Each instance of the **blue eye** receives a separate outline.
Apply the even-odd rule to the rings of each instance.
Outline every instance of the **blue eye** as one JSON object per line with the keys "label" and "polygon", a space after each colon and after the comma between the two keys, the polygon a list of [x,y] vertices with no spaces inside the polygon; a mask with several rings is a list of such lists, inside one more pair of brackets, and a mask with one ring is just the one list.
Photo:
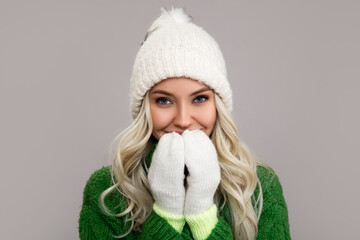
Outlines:
{"label": "blue eye", "polygon": [[161,98],[157,98],[156,101],[158,103],[162,105],[165,105],[173,103],[169,100],[170,99],[163,97],[159,97]]}
{"label": "blue eye", "polygon": [[196,103],[201,103],[206,101],[210,98],[207,96],[197,96],[193,101]]}

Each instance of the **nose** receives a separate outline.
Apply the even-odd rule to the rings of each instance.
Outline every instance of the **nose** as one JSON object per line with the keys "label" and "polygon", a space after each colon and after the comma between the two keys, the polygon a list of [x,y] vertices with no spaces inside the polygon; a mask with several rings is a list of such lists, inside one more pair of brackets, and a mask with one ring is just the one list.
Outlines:
{"label": "nose", "polygon": [[176,115],[173,122],[174,126],[175,126],[181,129],[188,129],[192,123],[193,121],[192,115],[189,107],[184,104],[180,104],[177,109],[176,111]]}

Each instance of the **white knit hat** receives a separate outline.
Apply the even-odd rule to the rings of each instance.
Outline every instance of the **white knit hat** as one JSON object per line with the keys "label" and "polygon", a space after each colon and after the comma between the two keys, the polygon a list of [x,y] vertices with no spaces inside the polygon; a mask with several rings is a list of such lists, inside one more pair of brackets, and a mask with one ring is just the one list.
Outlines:
{"label": "white knit hat", "polygon": [[162,14],[152,25],[148,31],[140,49],[136,57],[130,82],[130,106],[132,117],[135,118],[138,114],[145,94],[149,90],[157,83],[165,79],[175,77],[185,77],[193,79],[205,84],[213,89],[221,98],[230,113],[232,110],[232,94],[230,86],[228,82],[226,68],[224,59],[219,47],[215,40],[204,30],[191,22],[191,18],[185,14],[182,8],[173,8],[169,10],[162,9]]}

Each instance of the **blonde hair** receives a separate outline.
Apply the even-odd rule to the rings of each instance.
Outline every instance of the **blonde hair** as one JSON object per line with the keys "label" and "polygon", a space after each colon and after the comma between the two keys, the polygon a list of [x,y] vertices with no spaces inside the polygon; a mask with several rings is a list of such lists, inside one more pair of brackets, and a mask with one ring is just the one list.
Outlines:
{"label": "blonde hair", "polygon": [[[211,138],[216,148],[218,156],[221,173],[221,181],[215,196],[216,203],[220,203],[220,194],[224,200],[223,207],[228,200],[232,219],[232,227],[234,239],[255,239],[257,232],[257,224],[260,216],[262,205],[262,195],[261,186],[256,171],[257,162],[245,145],[240,141],[237,128],[232,118],[227,111],[222,101],[219,96],[215,93],[215,102],[217,110],[217,120]],[[259,186],[260,194],[256,200],[254,194],[256,186]],[[252,203],[255,202],[255,209]]]}
{"label": "blonde hair", "polygon": [[[232,227],[234,239],[255,239],[257,232],[257,223],[260,216],[262,205],[262,196],[261,187],[256,172],[256,161],[244,144],[240,142],[237,129],[232,119],[219,96],[214,93],[217,112],[217,120],[211,138],[217,150],[221,172],[221,181],[215,196],[215,202],[221,211],[228,201],[232,219]],[[111,170],[113,185],[102,193],[100,199],[100,204],[102,209],[105,213],[119,217],[125,216],[128,221],[131,221],[131,226],[129,230],[119,237],[124,237],[133,230],[140,230],[142,225],[150,214],[152,210],[153,201],[144,167],[144,160],[148,153],[153,142],[152,137],[152,122],[149,103],[149,91],[145,96],[138,115],[131,125],[115,138],[114,143],[118,142]],[[119,191],[125,198],[128,204],[127,208],[123,212],[115,214],[111,213],[105,205],[104,200],[107,194],[115,190]],[[253,193],[258,184],[260,191],[258,198],[254,199]],[[253,200],[255,203],[255,209],[252,204]],[[222,206],[218,205],[222,202]]]}

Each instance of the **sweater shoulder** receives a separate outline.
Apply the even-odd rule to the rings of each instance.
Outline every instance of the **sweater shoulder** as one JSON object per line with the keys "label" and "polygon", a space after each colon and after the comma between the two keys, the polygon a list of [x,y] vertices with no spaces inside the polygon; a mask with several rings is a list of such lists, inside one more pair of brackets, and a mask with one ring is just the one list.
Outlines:
{"label": "sweater shoulder", "polygon": [[103,192],[111,186],[114,184],[112,184],[111,173],[111,166],[106,166],[97,170],[93,173],[92,174],[87,181],[84,190],[84,201],[94,201],[98,202],[98,200]]}
{"label": "sweater shoulder", "polygon": [[[275,172],[272,168],[265,165],[262,165],[257,167],[257,173],[261,188],[262,192],[263,202],[263,210],[267,211],[265,210],[268,208],[272,208],[277,207],[280,209],[284,209],[285,212],[287,212],[287,208],[285,200],[283,193],[282,185],[281,184],[279,178]],[[259,192],[259,187],[257,187],[255,191],[255,196],[258,196]]]}
{"label": "sweater shoulder", "polygon": [[[95,171],[89,178],[86,183],[83,194],[83,202],[79,220],[79,231],[81,239],[114,239],[113,236],[118,236],[125,233],[130,228],[131,224],[130,222],[125,222],[125,217],[117,217],[116,214],[124,211],[127,206],[126,201],[116,188],[106,194],[104,198],[104,205],[100,202],[102,193],[106,190],[113,186],[113,183],[111,175],[111,166],[106,166]],[[137,233],[134,231],[128,235],[127,239],[138,239],[135,237]]]}
{"label": "sweater shoulder", "polygon": [[280,191],[282,195],[282,188],[279,179],[274,170],[270,167],[266,165],[258,165],[257,168],[257,175],[260,182],[263,193],[267,192]]}
{"label": "sweater shoulder", "polygon": [[285,201],[281,184],[278,177],[273,169],[267,166],[262,165],[257,167],[257,172],[259,180],[261,185],[263,200],[262,210],[260,218],[258,225],[259,230],[257,239],[290,239],[289,223],[288,216],[287,205]]}
{"label": "sweater shoulder", "polygon": [[109,185],[109,181],[111,181],[111,166],[103,166],[103,167],[99,169],[92,173],[87,182],[87,184],[94,184]]}

